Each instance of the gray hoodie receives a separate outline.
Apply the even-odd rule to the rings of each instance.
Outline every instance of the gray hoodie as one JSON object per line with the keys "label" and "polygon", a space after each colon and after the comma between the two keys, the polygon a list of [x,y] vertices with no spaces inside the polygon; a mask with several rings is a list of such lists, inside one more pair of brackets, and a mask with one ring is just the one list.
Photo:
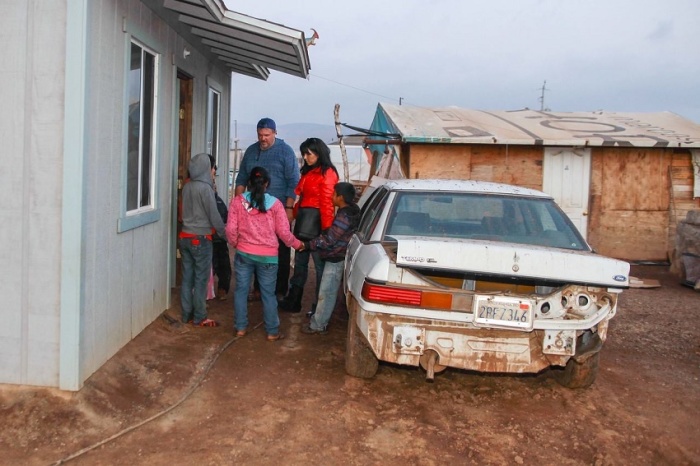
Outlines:
{"label": "gray hoodie", "polygon": [[211,173],[211,165],[209,155],[205,153],[199,153],[190,160],[189,167],[190,178],[183,188],[182,210],[183,232],[198,235],[208,235],[212,233],[212,226],[220,236],[225,239],[225,226],[217,209]]}

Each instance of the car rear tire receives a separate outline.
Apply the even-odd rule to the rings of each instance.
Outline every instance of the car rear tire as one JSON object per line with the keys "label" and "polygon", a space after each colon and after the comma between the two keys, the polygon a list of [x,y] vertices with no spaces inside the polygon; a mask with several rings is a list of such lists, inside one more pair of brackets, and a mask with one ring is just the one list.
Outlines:
{"label": "car rear tire", "polygon": [[348,330],[346,344],[345,367],[346,373],[351,376],[366,379],[371,378],[377,373],[378,367],[378,360],[359,329],[356,322],[356,310],[348,308],[349,313]]}
{"label": "car rear tire", "polygon": [[586,388],[592,385],[596,379],[599,369],[599,364],[600,354],[598,352],[589,356],[582,361],[576,361],[573,357],[568,361],[564,369],[555,372],[555,378],[559,384],[565,387],[573,389],[582,388]]}

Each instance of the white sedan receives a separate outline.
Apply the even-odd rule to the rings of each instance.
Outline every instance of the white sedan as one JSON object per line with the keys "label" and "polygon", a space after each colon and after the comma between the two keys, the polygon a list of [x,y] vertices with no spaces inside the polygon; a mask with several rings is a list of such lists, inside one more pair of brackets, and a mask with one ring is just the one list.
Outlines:
{"label": "white sedan", "polygon": [[557,381],[571,388],[590,386],[597,376],[600,350],[607,334],[609,320],[616,314],[618,294],[629,285],[629,263],[595,254],[550,195],[534,190],[496,183],[456,180],[392,180],[364,192],[360,224],[348,247],[345,265],[345,292],[350,315],[346,356],[346,373],[366,378],[376,375],[379,360],[425,368],[428,380],[447,367],[494,373],[536,373],[550,367],[557,367]]}

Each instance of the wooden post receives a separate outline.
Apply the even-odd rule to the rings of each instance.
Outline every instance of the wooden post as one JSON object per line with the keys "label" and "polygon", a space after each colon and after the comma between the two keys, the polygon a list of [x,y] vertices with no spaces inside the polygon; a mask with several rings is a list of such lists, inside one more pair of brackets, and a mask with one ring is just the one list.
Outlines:
{"label": "wooden post", "polygon": [[341,125],[339,115],[339,111],[340,105],[335,103],[334,111],[334,115],[336,132],[338,137],[341,154],[343,162],[344,181],[350,182],[349,169],[346,151],[341,130]]}

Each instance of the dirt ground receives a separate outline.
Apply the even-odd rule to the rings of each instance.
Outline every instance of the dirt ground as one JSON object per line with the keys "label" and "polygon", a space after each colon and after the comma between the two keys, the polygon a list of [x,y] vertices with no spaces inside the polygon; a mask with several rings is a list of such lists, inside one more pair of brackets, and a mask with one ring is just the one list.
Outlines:
{"label": "dirt ground", "polygon": [[[559,386],[548,373],[519,376],[487,375],[448,369],[428,384],[421,369],[382,364],[374,380],[359,380],[344,373],[344,343],[348,315],[336,311],[328,336],[300,334],[304,314],[281,314],[286,340],[269,343],[261,326],[239,340],[232,335],[232,299],[210,302],[210,315],[224,323],[217,329],[178,328],[159,318],[92,376],[78,393],[9,385],[0,386],[0,464],[43,465],[61,463],[80,465],[280,464],[419,465],[467,464],[582,465],[700,465],[700,293],[682,285],[661,266],[633,266],[632,276],[660,280],[662,287],[624,291],[601,356],[601,371],[595,384],[588,389],[570,390]],[[260,304],[251,305],[252,323],[261,321]]]}

